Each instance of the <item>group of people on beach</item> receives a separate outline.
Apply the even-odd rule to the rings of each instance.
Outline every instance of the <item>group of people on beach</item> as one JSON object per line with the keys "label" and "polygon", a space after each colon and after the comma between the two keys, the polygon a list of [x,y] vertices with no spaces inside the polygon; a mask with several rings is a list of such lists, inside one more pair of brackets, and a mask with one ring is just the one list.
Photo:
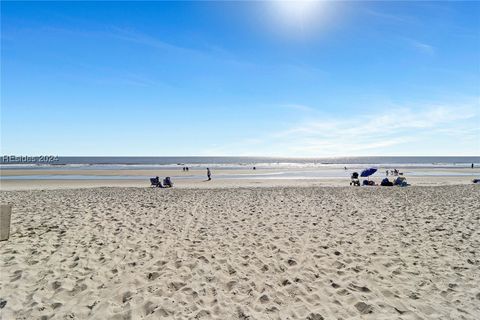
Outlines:
{"label": "group of people on beach", "polygon": [[[206,168],[207,172],[207,180],[210,181],[211,179],[211,172],[209,168]],[[182,166],[182,171],[187,172],[189,171],[189,167],[188,166],[184,166],[183,168]]]}
{"label": "group of people on beach", "polygon": [[170,177],[165,177],[167,178],[163,179],[163,185],[158,176],[154,177],[156,178],[150,178],[151,186],[155,187],[164,188],[168,188],[173,187],[173,182],[172,182]]}
{"label": "group of people on beach", "polygon": [[[211,179],[211,172],[209,168],[206,168],[207,172],[207,181],[210,181]],[[184,171],[188,172],[189,171],[189,167],[187,166],[186,166],[182,168],[183,171],[186,172]]]}
{"label": "group of people on beach", "polygon": [[[392,180],[391,182],[388,178],[389,172],[387,169],[386,172],[386,177],[381,181],[380,186],[399,186],[404,187],[409,185],[406,179],[403,175],[404,174],[400,172],[396,169],[390,171],[390,175],[397,177]],[[360,184],[359,176],[358,172],[353,172],[351,176],[351,180],[350,185],[355,186],[361,186],[359,185],[368,186],[377,186],[377,185],[373,180],[367,179],[363,180]]]}
{"label": "group of people on beach", "polygon": [[[150,178],[151,186],[154,187],[158,187],[162,188],[169,187],[173,187],[173,183],[170,177],[166,177],[163,181],[163,186],[162,183],[159,177],[157,176],[158,177]],[[212,177],[211,170],[208,168],[206,168],[207,172],[207,181],[211,181],[212,179],[211,175]],[[188,167],[184,167],[183,166],[182,171],[186,172],[190,171]]]}
{"label": "group of people on beach", "polygon": [[386,170],[386,175],[388,178],[390,172],[390,175],[394,176],[398,176],[400,173],[400,175],[402,174],[398,171],[400,170],[395,169],[391,170]]}

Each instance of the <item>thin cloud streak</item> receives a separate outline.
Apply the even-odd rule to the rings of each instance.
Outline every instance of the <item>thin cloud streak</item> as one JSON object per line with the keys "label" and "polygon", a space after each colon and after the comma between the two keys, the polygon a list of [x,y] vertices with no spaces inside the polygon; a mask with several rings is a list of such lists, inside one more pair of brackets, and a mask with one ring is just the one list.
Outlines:
{"label": "thin cloud streak", "polygon": [[452,141],[466,139],[470,141],[475,139],[480,140],[480,130],[476,127],[479,117],[478,106],[473,105],[455,106],[436,105],[422,108],[399,108],[391,110],[387,113],[360,115],[354,118],[340,119],[333,117],[319,118],[302,122],[288,129],[274,133],[261,142],[257,141],[257,146],[268,146],[274,149],[283,150],[283,155],[314,156],[324,156],[353,155],[391,152],[392,148],[403,145],[412,144],[421,145],[436,135],[444,136]]}
{"label": "thin cloud streak", "polygon": [[423,53],[430,54],[430,55],[435,53],[435,49],[433,46],[423,42],[413,39],[408,39],[406,40],[410,43],[412,47],[419,51]]}
{"label": "thin cloud streak", "polygon": [[395,22],[402,23],[412,22],[412,19],[404,16],[389,14],[378,10],[370,9],[363,9],[363,12],[367,14],[368,15],[386,20]]}
{"label": "thin cloud streak", "polygon": [[307,112],[314,112],[315,110],[315,109],[309,106],[300,104],[284,104],[286,105],[282,105],[282,107],[292,110],[296,111]]}

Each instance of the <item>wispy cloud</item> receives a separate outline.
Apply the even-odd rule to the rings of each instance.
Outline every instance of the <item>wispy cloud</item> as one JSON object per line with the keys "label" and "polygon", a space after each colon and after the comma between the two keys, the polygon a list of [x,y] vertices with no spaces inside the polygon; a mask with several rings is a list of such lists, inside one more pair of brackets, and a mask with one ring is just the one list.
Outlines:
{"label": "wispy cloud", "polygon": [[390,21],[397,22],[405,23],[406,22],[411,22],[411,18],[408,17],[395,14],[391,14],[387,13],[374,9],[366,9],[368,8],[364,9],[362,11],[368,15]]}
{"label": "wispy cloud", "polygon": [[[374,9],[368,8],[362,9],[365,14],[377,19],[379,19],[388,22],[400,24],[418,24],[418,21],[410,17],[402,15],[388,13]],[[404,37],[394,37],[395,40],[399,40],[414,49],[422,53],[429,54],[435,54],[435,47],[432,45],[420,40],[412,38]]]}
{"label": "wispy cloud", "polygon": [[414,39],[406,38],[404,39],[415,49],[423,53],[430,54],[434,54],[435,52],[435,48],[431,45],[424,42],[419,41]]}
{"label": "wispy cloud", "polygon": [[440,137],[445,137],[445,150],[437,150],[441,154],[448,154],[451,148],[456,142],[464,140],[470,144],[474,152],[480,152],[480,130],[478,126],[480,119],[478,98],[472,103],[461,105],[440,105],[436,104],[425,106],[416,105],[403,107],[398,107],[382,113],[365,114],[346,118],[324,116],[299,122],[288,128],[254,140],[244,141],[244,146],[239,149],[248,154],[245,150],[256,150],[255,154],[263,154],[267,149],[270,154],[288,156],[322,156],[392,154],[396,148],[405,147],[413,153],[418,153],[415,148],[424,146],[423,151],[425,155],[432,152],[428,145],[428,141],[442,141]]}
{"label": "wispy cloud", "polygon": [[143,33],[134,30],[116,27],[111,27],[108,31],[101,33],[105,36],[115,39],[130,42],[136,44],[142,45],[156,49],[164,50],[168,50],[180,53],[186,53],[190,54],[203,55],[210,51],[210,46],[203,49],[196,49],[189,47],[182,46],[161,40],[156,37]]}
{"label": "wispy cloud", "polygon": [[315,110],[315,109],[309,106],[301,104],[284,104],[280,106],[291,110],[303,112],[314,112]]}

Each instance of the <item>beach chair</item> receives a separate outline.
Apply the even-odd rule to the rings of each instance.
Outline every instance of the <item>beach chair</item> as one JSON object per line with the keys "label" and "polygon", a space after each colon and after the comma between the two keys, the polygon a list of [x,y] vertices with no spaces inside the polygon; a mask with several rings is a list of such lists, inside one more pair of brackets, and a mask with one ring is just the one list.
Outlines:
{"label": "beach chair", "polygon": [[356,172],[353,172],[351,176],[351,180],[350,185],[356,186],[360,186],[360,182],[358,176],[360,175]]}
{"label": "beach chair", "polygon": [[152,187],[160,187],[161,189],[162,185],[160,181],[159,182],[159,177],[154,177],[156,178],[150,178],[151,186]]}
{"label": "beach chair", "polygon": [[163,181],[164,187],[173,187],[173,182],[172,182],[170,177],[166,177]]}

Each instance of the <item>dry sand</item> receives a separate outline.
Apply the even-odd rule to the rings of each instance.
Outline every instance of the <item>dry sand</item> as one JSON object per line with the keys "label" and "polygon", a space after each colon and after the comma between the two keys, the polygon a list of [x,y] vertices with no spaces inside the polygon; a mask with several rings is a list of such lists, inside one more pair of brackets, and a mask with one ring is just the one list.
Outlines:
{"label": "dry sand", "polygon": [[480,185],[392,188],[350,188],[326,187],[187,189],[113,188],[31,191],[0,191],[0,202],[14,204],[10,241],[0,243],[0,311],[2,319],[200,319],[480,319],[480,262],[479,257]]}

